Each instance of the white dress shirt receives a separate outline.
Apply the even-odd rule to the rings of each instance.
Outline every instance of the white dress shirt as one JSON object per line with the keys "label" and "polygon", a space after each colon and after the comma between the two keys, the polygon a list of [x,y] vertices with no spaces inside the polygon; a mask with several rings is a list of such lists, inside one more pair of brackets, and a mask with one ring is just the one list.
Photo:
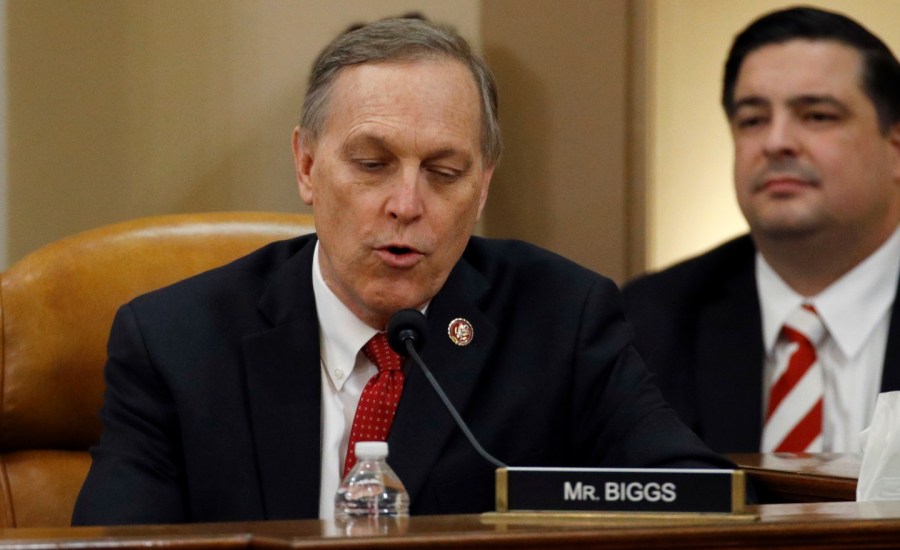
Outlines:
{"label": "white dress shirt", "polygon": [[767,406],[767,398],[776,366],[782,358],[776,354],[788,352],[776,345],[780,330],[790,313],[804,303],[813,304],[829,334],[817,354],[824,370],[825,384],[823,427],[823,452],[860,452],[859,434],[870,422],[880,388],[891,312],[900,275],[900,227],[888,240],[869,257],[816,296],[804,297],[792,290],[775,272],[759,252],[756,257],[756,272],[758,292],[760,299],[765,356],[763,412]]}
{"label": "white dress shirt", "polygon": [[[326,284],[322,275],[319,257],[319,242],[315,246],[312,270],[313,287],[319,325],[321,362],[323,373],[321,377],[321,402],[322,429],[319,516],[322,520],[334,517],[334,497],[340,484],[352,426],[358,403],[363,390],[368,382],[378,371],[377,367],[361,352],[362,348],[378,331],[357,318]],[[424,315],[427,309],[427,304],[421,310]]]}
{"label": "white dress shirt", "polygon": [[360,396],[369,379],[377,373],[377,368],[360,350],[378,331],[359,320],[340,300],[327,285],[322,276],[319,261],[319,245],[317,241],[312,265],[313,275],[313,287],[319,324],[321,361],[323,372],[321,379],[321,404],[322,426],[319,518],[330,519],[334,514],[334,497],[339,486],[354,416]]}

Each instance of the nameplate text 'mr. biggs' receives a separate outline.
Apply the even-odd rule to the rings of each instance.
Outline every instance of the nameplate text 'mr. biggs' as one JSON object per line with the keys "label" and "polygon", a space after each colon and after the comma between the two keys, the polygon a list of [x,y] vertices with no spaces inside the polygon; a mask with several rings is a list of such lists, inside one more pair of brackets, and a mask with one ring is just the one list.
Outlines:
{"label": "nameplate text 'mr. biggs'", "polygon": [[689,469],[623,469],[510,467],[498,469],[496,494],[497,512],[527,511],[607,511],[736,513],[743,511],[745,489],[743,472],[734,470]]}

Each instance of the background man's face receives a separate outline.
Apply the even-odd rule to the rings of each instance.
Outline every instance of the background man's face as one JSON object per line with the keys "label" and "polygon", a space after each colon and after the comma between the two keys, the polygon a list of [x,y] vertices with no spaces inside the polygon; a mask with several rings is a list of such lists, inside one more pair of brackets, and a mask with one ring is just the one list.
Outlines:
{"label": "background man's face", "polygon": [[735,183],[738,202],[755,235],[774,239],[800,237],[815,234],[885,238],[896,226],[900,209],[900,128],[895,127],[887,137],[880,135],[875,107],[861,88],[862,58],[856,50],[834,41],[793,40],[784,43],[764,46],[748,55],[742,65],[735,87],[736,111],[730,122],[735,148]]}
{"label": "background man's face", "polygon": [[383,328],[389,316],[402,307],[420,307],[438,292],[464,249],[485,202],[493,167],[484,167],[481,151],[481,115],[479,93],[469,70],[459,62],[443,60],[425,60],[412,62],[365,64],[342,69],[333,84],[324,129],[314,144],[294,133],[294,146],[301,197],[313,207],[319,239],[322,273],[329,287],[357,316],[375,328]]}

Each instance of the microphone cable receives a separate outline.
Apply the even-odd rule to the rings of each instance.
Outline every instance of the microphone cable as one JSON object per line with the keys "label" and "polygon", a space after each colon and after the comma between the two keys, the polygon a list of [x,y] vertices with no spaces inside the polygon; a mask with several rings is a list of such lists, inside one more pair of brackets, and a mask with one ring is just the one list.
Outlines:
{"label": "microphone cable", "polygon": [[507,468],[508,466],[491,455],[481,446],[446,395],[437,381],[415,350],[412,339],[406,338],[404,342],[407,351],[423,372],[434,390],[437,394],[465,436],[473,447],[482,457],[495,466],[499,468]]}

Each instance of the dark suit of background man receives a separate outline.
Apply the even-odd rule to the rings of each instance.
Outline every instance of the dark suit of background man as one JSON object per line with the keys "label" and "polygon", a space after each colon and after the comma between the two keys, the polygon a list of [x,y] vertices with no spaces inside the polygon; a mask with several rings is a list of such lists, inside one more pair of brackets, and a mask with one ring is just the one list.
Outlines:
{"label": "dark suit of background man", "polygon": [[[134,300],[119,311],[110,336],[102,436],[75,510],[74,523],[87,524],[312,518],[330,516],[357,400],[374,367],[358,350],[399,308],[427,308],[429,342],[421,354],[483,445],[501,460],[512,465],[603,466],[724,466],[662,400],[635,350],[614,283],[550,253],[523,243],[470,237],[484,205],[500,149],[495,83],[487,67],[454,32],[420,20],[398,19],[375,23],[338,37],[317,59],[293,144],[300,195],[313,208],[318,235],[275,243],[231,264]],[[390,461],[410,492],[412,514],[480,512],[494,509],[494,468],[471,448],[419,370],[407,365],[405,385],[389,435]],[[466,319],[473,331],[467,346],[451,342],[447,329],[455,319]]]}
{"label": "dark suit of background man", "polygon": [[735,239],[703,255],[630,283],[625,289],[626,311],[637,332],[636,344],[668,401],[677,409],[683,420],[717,451],[760,451],[764,409],[772,382],[779,329],[789,311],[805,302],[816,309],[828,333],[818,353],[825,375],[823,451],[859,451],[858,433],[869,423],[878,391],[900,390],[900,307],[895,306],[900,269],[900,68],[888,48],[870,32],[842,15],[802,7],[772,13],[755,21],[735,39],[726,64],[722,100],[729,121],[735,149],[734,177],[738,203],[750,227],[750,235]]}

